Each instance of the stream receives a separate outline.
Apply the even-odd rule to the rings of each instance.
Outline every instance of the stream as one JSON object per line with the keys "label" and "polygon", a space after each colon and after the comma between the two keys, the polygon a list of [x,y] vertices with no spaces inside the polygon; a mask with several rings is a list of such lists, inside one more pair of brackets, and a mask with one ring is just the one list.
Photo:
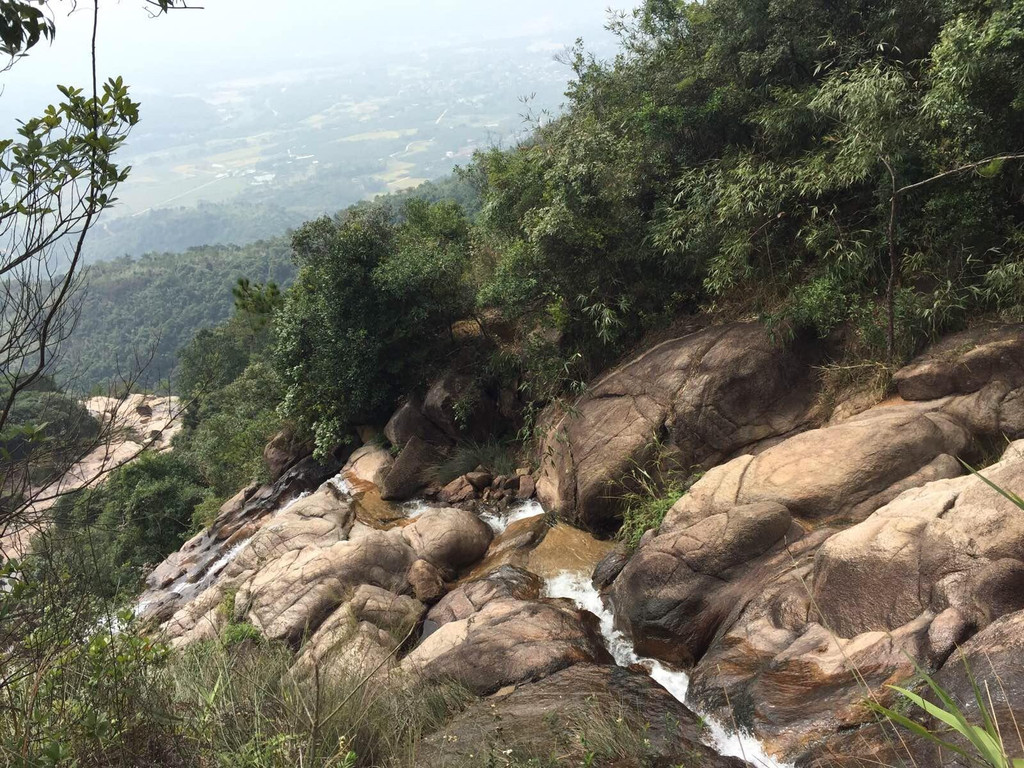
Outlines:
{"label": "stream", "polygon": [[[769,755],[755,737],[747,733],[734,731],[685,702],[690,680],[687,673],[669,667],[656,659],[638,656],[630,639],[615,627],[615,617],[592,584],[590,572],[564,570],[544,580],[544,597],[571,599],[580,609],[593,613],[599,620],[601,637],[616,664],[623,667],[638,664],[649,670],[650,675],[675,698],[703,718],[705,744],[724,756],[737,757],[762,768],[790,768]],[[250,544],[250,537],[239,542],[218,557],[210,559],[197,571],[183,573],[169,589],[187,600],[197,595],[213,583],[217,576]],[[480,514],[480,518],[499,536],[511,523],[545,514],[543,507],[534,499],[513,504],[503,511],[488,511]],[[414,500],[401,505],[406,517],[415,518],[432,508],[442,505],[421,500]],[[351,484],[340,474],[326,481],[341,493],[349,495],[354,492]],[[279,515],[310,492],[305,492],[291,499],[272,514],[271,519]],[[149,602],[140,602],[136,610],[141,615]]]}

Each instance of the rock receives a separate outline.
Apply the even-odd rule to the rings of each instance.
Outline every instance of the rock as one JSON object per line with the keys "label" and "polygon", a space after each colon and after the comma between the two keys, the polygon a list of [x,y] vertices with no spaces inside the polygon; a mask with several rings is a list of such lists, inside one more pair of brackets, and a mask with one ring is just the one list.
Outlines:
{"label": "rock", "polygon": [[400,501],[409,499],[429,481],[427,474],[428,469],[437,464],[440,457],[436,448],[417,437],[413,437],[405,445],[390,470],[384,477],[381,487],[382,499]]}
{"label": "rock", "polygon": [[906,684],[917,672],[911,659],[919,656],[926,641],[928,621],[923,618],[892,633],[872,632],[850,639],[839,638],[814,621],[795,632],[776,627],[768,618],[760,618],[726,633],[693,670],[687,700],[701,711],[724,722],[736,721],[740,728],[752,729],[768,752],[788,762],[799,759],[814,741],[876,721],[876,716],[864,703],[867,686],[880,704],[892,706],[897,695],[885,686]]}
{"label": "rock", "polygon": [[718,631],[721,623],[734,607],[739,592],[729,576],[742,583],[735,570],[769,552],[777,553],[786,543],[786,537],[797,538],[788,509],[775,501],[740,505],[710,516],[684,510],[676,514],[672,526],[641,547],[615,580],[611,593],[618,621],[630,630],[639,652],[658,651],[664,657],[666,647],[671,647],[671,661],[689,666],[701,657]]}
{"label": "rock", "polygon": [[928,630],[928,642],[927,659],[930,664],[937,667],[944,663],[954,649],[963,643],[967,639],[974,629],[970,622],[958,609],[950,607],[944,610],[932,620]]}
{"label": "rock", "polygon": [[1024,611],[1019,611],[1001,617],[963,644],[959,652],[951,655],[943,667],[935,676],[938,683],[957,701],[970,723],[982,723],[974,691],[975,683],[979,686],[986,701],[991,697],[994,717],[1002,729],[1004,744],[1008,747],[1011,758],[1024,757],[1024,748],[1017,736],[1014,724],[1024,722],[1024,618]]}
{"label": "rock", "polygon": [[576,663],[611,661],[598,635],[596,617],[578,610],[567,601],[498,599],[489,601],[479,610],[466,618],[445,623],[427,637],[402,662],[403,669],[428,681],[453,680],[480,695],[486,695],[505,685],[523,683],[538,679]]}
{"label": "rock", "polygon": [[530,553],[546,536],[550,528],[543,514],[518,520],[510,524],[504,531],[494,538],[485,558],[468,574],[467,579],[481,578],[504,565],[526,567]]}
{"label": "rock", "polygon": [[734,324],[710,328],[656,345],[598,380],[564,417],[555,420],[543,443],[537,495],[547,510],[566,520],[603,533],[618,528],[622,497],[632,471],[653,469],[657,463],[655,440],[662,440],[674,466],[687,471],[694,465],[715,463],[741,449],[807,426],[813,417],[813,396],[807,359],[774,347],[762,327],[756,324]]}
{"label": "rock", "polygon": [[362,485],[372,485],[380,488],[383,484],[384,479],[392,469],[394,460],[390,453],[382,445],[371,443],[361,446],[352,453],[342,470],[342,475],[350,482],[357,486]]}
{"label": "rock", "polygon": [[415,398],[411,398],[398,408],[384,427],[384,435],[393,446],[404,447],[411,438],[416,437],[428,443],[440,446],[446,446],[450,444],[449,438],[442,430],[423,414],[421,402]]}
{"label": "rock", "polygon": [[445,573],[453,573],[479,560],[487,551],[493,537],[493,531],[473,513],[454,508],[435,508],[424,513],[411,524],[401,529],[401,534],[418,557],[428,561]]}
{"label": "rock", "polygon": [[470,485],[477,491],[482,491],[492,484],[492,475],[486,471],[477,470],[472,472],[468,473],[463,476]]}
{"label": "rock", "polygon": [[[675,534],[690,539],[674,552],[690,552],[659,587],[653,570],[644,611],[651,630],[638,645],[668,657],[681,645],[696,652],[689,697],[714,716],[733,716],[765,740],[769,749],[789,760],[831,759],[832,751],[856,750],[844,734],[863,727],[866,738],[881,739],[885,734],[872,730],[873,715],[862,706],[866,685],[883,705],[894,695],[886,687],[912,678],[916,663],[949,666],[957,656],[956,648],[978,630],[1021,612],[1024,565],[1024,519],[1018,507],[971,474],[909,489],[859,523],[841,531],[817,529],[793,541],[787,533],[785,548],[767,552],[745,564],[719,571],[721,548],[732,536],[695,537],[687,528],[664,530],[636,554],[638,558]],[[1011,443],[1000,461],[984,470],[986,477],[1006,488],[1024,486],[1024,442]],[[704,594],[693,591],[700,582],[690,571],[717,575],[724,583],[709,580]],[[634,564],[635,557],[615,583],[615,591]],[[658,634],[658,627],[671,626],[673,631]],[[622,597],[628,600],[633,592],[623,588]]]}
{"label": "rock", "polygon": [[603,592],[607,587],[611,585],[629,560],[632,554],[625,546],[620,544],[611,549],[598,563],[592,573],[592,584],[598,590]]}
{"label": "rock", "polygon": [[438,568],[425,560],[421,559],[415,561],[409,570],[407,577],[417,600],[427,603],[433,603],[440,599],[445,593],[444,579]]}
{"label": "rock", "polygon": [[288,469],[301,459],[312,454],[313,446],[309,442],[298,439],[291,430],[286,429],[279,432],[268,442],[263,451],[263,459],[269,475],[271,482],[277,481],[284,473]]}
{"label": "rock", "polygon": [[451,371],[431,385],[423,402],[423,414],[452,441],[464,438],[484,440],[499,432],[501,420],[496,400],[481,388],[479,383],[473,376]]}
{"label": "rock", "polygon": [[431,631],[444,624],[464,619],[477,612],[490,601],[500,599],[532,600],[540,596],[542,584],[540,579],[534,574],[522,568],[506,565],[496,569],[485,577],[464,582],[444,596],[427,614],[427,621],[432,624]]}
{"label": "rock", "polygon": [[355,589],[351,596],[328,617],[304,645],[292,668],[293,675],[300,680],[307,680],[315,674],[319,676],[321,683],[328,682],[334,684],[363,676],[375,669],[387,670],[398,662],[394,661],[395,651],[417,625],[424,611],[423,605],[410,597],[398,595],[373,586],[361,585]]}
{"label": "rock", "polygon": [[441,500],[447,503],[453,504],[460,503],[476,498],[476,490],[470,483],[465,475],[458,477],[443,487],[439,495]]}
{"label": "rock", "polygon": [[[972,475],[932,483],[906,492],[861,523],[831,537],[818,552],[813,573],[813,592],[827,625],[846,638],[872,630],[891,630],[913,620],[926,610],[939,613],[952,605],[981,627],[1004,613],[1024,609],[1024,515],[1019,508]],[[1001,461],[984,471],[985,476],[1002,487],[1024,487],[1024,441],[1009,445]]]}
{"label": "rock", "polygon": [[251,621],[266,637],[297,644],[302,637],[311,635],[345,601],[345,596],[361,585],[368,585],[401,595],[415,590],[410,576],[416,577],[422,589],[433,568],[440,574],[453,574],[485,555],[492,531],[471,513],[456,509],[429,509],[409,525],[384,531],[362,528],[357,532],[351,496],[338,493],[330,483],[317,493],[278,513],[271,524],[265,525],[225,571],[224,577],[176,612],[164,629],[176,646],[186,644],[209,634],[203,627],[217,624],[216,609],[228,589],[235,590],[235,619]]}
{"label": "rock", "polygon": [[185,543],[178,552],[172,553],[151,572],[146,582],[147,588],[140,597],[138,605],[146,608],[139,611],[140,618],[146,619],[150,610],[161,609],[160,619],[165,619],[170,606],[176,611],[222,576],[233,550],[240,547],[273,518],[273,514],[315,488],[338,471],[340,463],[332,458],[324,465],[308,457],[295,464],[275,483],[262,486],[250,486],[225,503],[211,526]]}
{"label": "rock", "polygon": [[698,718],[647,675],[618,667],[577,664],[535,683],[518,687],[474,704],[418,746],[414,764],[456,766],[503,765],[511,754],[524,765],[584,765],[599,752],[610,727],[618,756],[613,763],[621,768],[645,768],[649,766],[700,766],[708,768],[739,768],[745,764],[736,759],[720,757],[702,744]]}
{"label": "rock", "polygon": [[612,542],[598,540],[588,533],[559,522],[548,529],[542,540],[528,553],[525,568],[543,578],[551,578],[563,572],[574,572],[590,573],[614,546]]}
{"label": "rock", "polygon": [[528,500],[534,496],[536,488],[535,482],[532,476],[527,475],[525,476],[520,476],[518,485],[516,489],[516,497],[520,500]]}
{"label": "rock", "polygon": [[1006,325],[1002,326],[980,326],[950,336],[933,345],[924,353],[894,375],[894,381],[901,396],[908,400],[931,400],[954,394],[973,393],[995,382],[1006,382],[1013,388],[1024,386],[1024,325]]}

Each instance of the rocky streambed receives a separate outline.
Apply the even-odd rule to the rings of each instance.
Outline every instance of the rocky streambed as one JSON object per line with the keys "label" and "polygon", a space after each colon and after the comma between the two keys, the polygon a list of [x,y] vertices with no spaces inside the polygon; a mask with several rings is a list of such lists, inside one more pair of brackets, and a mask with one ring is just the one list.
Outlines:
{"label": "rocky streambed", "polygon": [[[397,486],[416,494],[415,458],[445,429],[423,426],[442,409],[404,406],[398,458],[372,441],[335,465],[297,457],[272,485],[246,489],[224,506],[215,523],[154,570],[139,609],[176,646],[217,637],[228,622],[244,621],[295,648],[294,674],[328,676],[352,671],[456,681],[482,698],[421,745],[422,762],[454,761],[482,743],[539,754],[557,740],[557,729],[586,718],[583,704],[614,709],[666,765],[699,763],[832,764],[851,759],[941,765],[949,759],[906,735],[895,740],[863,700],[893,701],[889,684],[912,682],[916,663],[932,671],[969,706],[972,696],[962,657],[977,675],[999,675],[995,706],[1017,717],[1024,671],[1024,512],[966,469],[963,462],[985,463],[984,476],[1012,491],[1024,489],[1024,419],[1024,336],[1020,327],[983,328],[946,340],[895,375],[897,394],[877,404],[853,395],[826,409],[812,385],[813,350],[779,351],[757,327],[743,324],[708,329],[654,346],[603,377],[564,416],[552,412],[539,470],[513,493],[501,482],[480,491],[477,477],[452,486],[451,492],[488,494],[500,504],[448,506],[439,500],[390,502]],[[678,465],[708,470],[631,553],[602,538],[616,525],[631,468],[664,463],[666,451]],[[651,456],[652,438],[663,455]]]}

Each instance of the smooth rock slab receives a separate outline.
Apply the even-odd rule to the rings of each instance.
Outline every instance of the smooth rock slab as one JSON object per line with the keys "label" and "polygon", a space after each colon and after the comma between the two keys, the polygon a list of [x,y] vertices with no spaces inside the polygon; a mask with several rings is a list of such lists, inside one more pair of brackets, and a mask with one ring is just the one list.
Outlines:
{"label": "smooth rock slab", "polygon": [[490,601],[464,619],[447,622],[426,638],[402,662],[402,669],[431,681],[451,680],[461,684],[480,695],[491,693],[504,686],[537,680],[566,667],[583,662],[603,662],[611,660],[599,636],[596,616],[576,609],[569,601],[498,599]]}

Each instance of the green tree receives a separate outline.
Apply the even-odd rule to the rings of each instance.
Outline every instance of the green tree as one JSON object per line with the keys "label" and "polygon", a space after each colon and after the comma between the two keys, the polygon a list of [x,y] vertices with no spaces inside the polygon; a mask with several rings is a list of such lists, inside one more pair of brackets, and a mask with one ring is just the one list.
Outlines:
{"label": "green tree", "polygon": [[338,220],[323,218],[305,225],[293,235],[293,248],[301,270],[276,321],[276,362],[285,387],[282,414],[314,433],[319,451],[331,450],[354,424],[384,417],[398,397],[420,384],[427,371],[438,362],[448,348],[452,321],[466,314],[470,297],[463,280],[470,249],[468,225],[456,205],[445,203],[430,205],[413,201],[407,205],[403,222],[395,223],[388,208],[380,206],[358,208]]}

